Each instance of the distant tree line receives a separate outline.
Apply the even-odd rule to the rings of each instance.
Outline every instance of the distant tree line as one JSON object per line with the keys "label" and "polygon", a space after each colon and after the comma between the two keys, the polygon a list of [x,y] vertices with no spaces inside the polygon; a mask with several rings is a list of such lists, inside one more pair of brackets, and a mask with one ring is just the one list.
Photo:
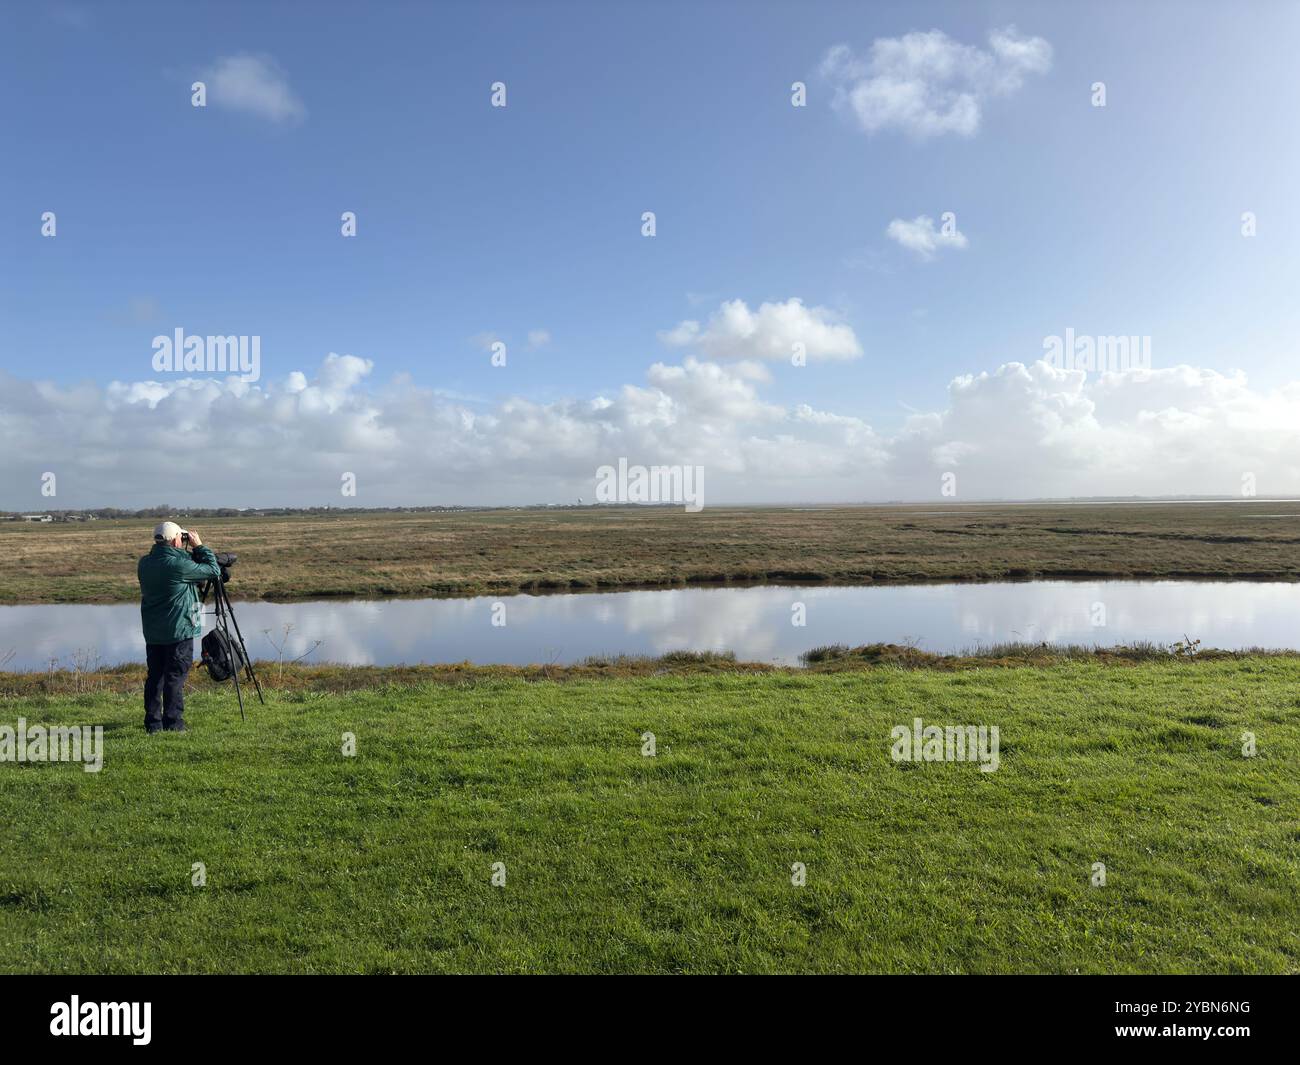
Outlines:
{"label": "distant tree line", "polygon": [[33,514],[48,515],[55,522],[71,522],[87,520],[193,518],[197,519],[246,517],[305,516],[335,514],[419,513],[500,510],[554,509],[569,505],[535,504],[534,505],[502,507],[448,505],[393,507],[328,506],[245,508],[220,507],[214,508],[176,507],[164,505],[134,510],[110,507],[87,509],[42,509],[34,511],[0,511],[0,520],[18,521]]}

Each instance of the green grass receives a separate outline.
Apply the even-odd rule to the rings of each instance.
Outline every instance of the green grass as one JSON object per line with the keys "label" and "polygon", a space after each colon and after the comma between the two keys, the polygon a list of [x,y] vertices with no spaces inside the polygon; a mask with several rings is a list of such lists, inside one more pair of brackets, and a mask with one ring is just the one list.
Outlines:
{"label": "green grass", "polygon": [[[114,691],[5,697],[0,722],[104,723],[108,753],[99,775],[72,765],[0,764],[0,969],[10,972],[825,972],[1300,972],[1300,659],[1254,657],[1212,661],[1086,662],[960,670],[873,668],[831,673],[721,672],[555,682],[483,677],[456,682],[374,686],[348,692],[279,689],[241,725],[231,692],[199,687],[190,698],[191,734],[145,737],[137,695]],[[888,730],[919,715],[928,722],[999,725],[1002,768],[983,774],[972,764],[892,762]],[[1241,731],[1258,734],[1259,756],[1241,757]],[[1095,861],[1109,867],[1107,887],[1088,886]],[[191,863],[206,863],[207,887],[191,887]],[[358,757],[340,755],[343,732],[356,733]],[[641,756],[643,732],[656,733],[658,756]],[[807,886],[790,884],[791,863],[806,863]],[[506,863],[506,887],[490,885],[493,862]]]}

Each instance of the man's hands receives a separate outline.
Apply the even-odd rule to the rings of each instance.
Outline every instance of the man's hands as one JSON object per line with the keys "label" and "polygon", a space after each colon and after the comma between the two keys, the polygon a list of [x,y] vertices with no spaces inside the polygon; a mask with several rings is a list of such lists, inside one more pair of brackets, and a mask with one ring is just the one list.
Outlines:
{"label": "man's hands", "polygon": [[191,548],[203,546],[202,540],[198,533],[192,529],[188,529],[189,545]]}

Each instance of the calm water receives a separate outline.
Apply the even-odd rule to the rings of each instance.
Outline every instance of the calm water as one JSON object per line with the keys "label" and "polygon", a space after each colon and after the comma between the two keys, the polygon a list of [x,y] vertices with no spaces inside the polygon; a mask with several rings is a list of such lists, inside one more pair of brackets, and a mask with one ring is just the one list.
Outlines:
{"label": "calm water", "polygon": [[[307,661],[373,664],[468,661],[480,663],[568,663],[597,654],[659,654],[676,650],[731,650],[741,659],[796,664],[799,653],[817,645],[913,641],[925,651],[950,652],[1010,640],[1113,645],[1141,640],[1170,643],[1188,634],[1207,647],[1300,647],[1300,584],[1231,582],[1110,582],[1101,581],[846,587],[732,587],[569,595],[485,597],[471,599],[236,603],[236,614],[254,658],[278,655],[264,631],[282,643],[284,625],[293,626],[286,643],[286,659],[300,656],[319,640]],[[78,651],[107,664],[144,658],[137,605],[45,605],[0,607],[0,661],[13,650],[8,669],[44,669],[53,658],[66,666]],[[792,625],[792,606],[804,603],[806,626]],[[1092,625],[1095,603],[1105,604],[1105,626]],[[505,626],[492,625],[495,603],[504,604]]]}

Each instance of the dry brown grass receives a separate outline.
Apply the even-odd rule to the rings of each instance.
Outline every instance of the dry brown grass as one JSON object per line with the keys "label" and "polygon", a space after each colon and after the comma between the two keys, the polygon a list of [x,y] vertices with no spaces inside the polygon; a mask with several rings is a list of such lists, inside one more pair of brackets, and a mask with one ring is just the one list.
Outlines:
{"label": "dry brown grass", "polygon": [[[315,517],[194,519],[209,546],[241,555],[231,590],[235,598],[296,598],[459,595],[519,591],[603,589],[720,581],[836,582],[843,583],[1044,578],[1210,578],[1300,580],[1300,501],[1232,504],[1050,505],[941,505],[814,508],[710,508],[696,515],[668,508],[600,508],[412,514],[345,514]],[[0,524],[0,602],[110,602],[136,599],[135,561],[148,549],[152,520],[56,525]]]}

